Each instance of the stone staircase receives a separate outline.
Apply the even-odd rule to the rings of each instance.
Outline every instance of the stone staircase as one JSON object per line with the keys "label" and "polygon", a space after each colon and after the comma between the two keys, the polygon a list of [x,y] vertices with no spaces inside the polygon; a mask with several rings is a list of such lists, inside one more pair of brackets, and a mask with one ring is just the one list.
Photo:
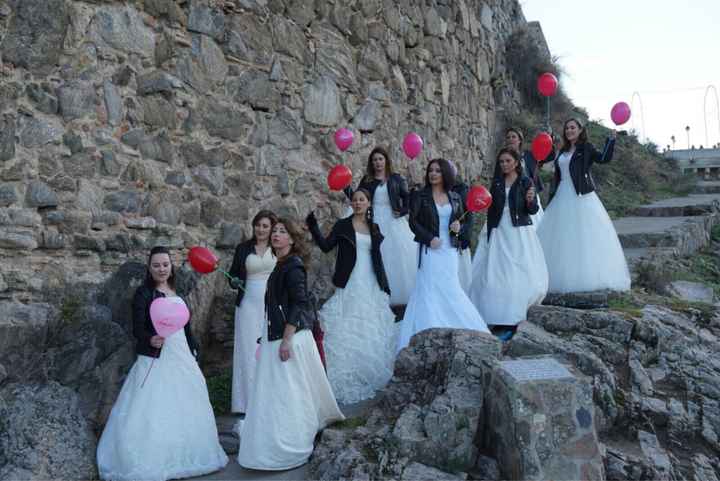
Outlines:
{"label": "stone staircase", "polygon": [[684,197],[667,199],[633,209],[631,216],[615,220],[614,225],[631,268],[641,260],[657,259],[666,256],[684,256],[691,255],[709,244],[712,228],[720,222],[720,190],[715,194],[694,194]]}

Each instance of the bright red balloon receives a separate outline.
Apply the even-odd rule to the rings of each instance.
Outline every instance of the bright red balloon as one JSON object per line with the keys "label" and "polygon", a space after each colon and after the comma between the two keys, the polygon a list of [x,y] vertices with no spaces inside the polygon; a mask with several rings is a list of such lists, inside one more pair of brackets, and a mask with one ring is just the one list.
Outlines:
{"label": "bright red balloon", "polygon": [[207,274],[216,270],[219,260],[207,247],[194,246],[189,250],[188,257],[190,264],[195,271],[202,274]]}
{"label": "bright red balloon", "polygon": [[467,210],[474,213],[482,211],[490,207],[492,203],[492,197],[489,191],[483,186],[473,186],[469,191],[466,200],[466,204]]}
{"label": "bright red balloon", "polygon": [[341,128],[335,132],[334,139],[336,145],[340,151],[345,151],[352,145],[354,138],[353,132],[346,128]]}
{"label": "bright red balloon", "polygon": [[544,73],[538,77],[537,85],[538,91],[544,96],[549,97],[555,95],[558,87],[558,79],[551,73]]}
{"label": "bright red balloon", "polygon": [[541,132],[535,136],[532,142],[531,150],[534,157],[537,161],[541,162],[545,160],[552,151],[553,144],[551,136],[545,132]]}
{"label": "bright red balloon", "polygon": [[331,169],[328,175],[327,182],[330,190],[337,191],[341,191],[350,185],[352,181],[352,172],[346,165],[337,165]]}
{"label": "bright red balloon", "polygon": [[625,123],[629,120],[631,115],[631,111],[630,107],[627,103],[623,102],[618,102],[612,107],[611,114],[611,119],[617,126],[621,125]]}
{"label": "bright red balloon", "polygon": [[411,159],[416,158],[421,152],[424,144],[423,140],[417,133],[411,132],[406,135],[403,141],[402,147],[406,155]]}

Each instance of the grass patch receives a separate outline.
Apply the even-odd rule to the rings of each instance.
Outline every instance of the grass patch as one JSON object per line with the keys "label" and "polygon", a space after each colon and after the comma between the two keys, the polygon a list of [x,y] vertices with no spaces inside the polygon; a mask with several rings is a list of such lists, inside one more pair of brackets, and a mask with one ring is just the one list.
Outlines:
{"label": "grass patch", "polygon": [[643,305],[636,300],[630,293],[621,293],[620,295],[611,297],[608,300],[608,306],[610,310],[621,312],[629,315],[633,317],[642,317],[642,311]]}
{"label": "grass patch", "polygon": [[231,410],[232,369],[228,369],[220,374],[207,379],[207,384],[210,401],[216,416],[229,414]]}
{"label": "grass patch", "polygon": [[363,417],[357,416],[356,417],[346,418],[346,419],[332,424],[331,427],[337,429],[346,430],[355,429],[366,424],[367,419]]}
{"label": "grass patch", "polygon": [[675,298],[669,298],[665,304],[666,306],[674,311],[680,312],[688,315],[692,317],[697,316],[701,324],[706,325],[710,323],[715,314],[716,308],[711,304],[699,302],[690,302]]}

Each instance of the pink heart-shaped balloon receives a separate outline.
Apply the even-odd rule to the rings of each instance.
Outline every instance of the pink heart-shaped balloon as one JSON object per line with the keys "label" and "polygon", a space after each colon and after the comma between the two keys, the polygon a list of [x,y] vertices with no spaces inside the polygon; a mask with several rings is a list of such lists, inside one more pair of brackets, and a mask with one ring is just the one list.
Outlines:
{"label": "pink heart-shaped balloon", "polygon": [[159,336],[166,338],[177,331],[181,329],[188,323],[190,316],[189,310],[182,299],[178,297],[159,297],[152,302],[150,306],[150,314],[151,320],[156,331]]}

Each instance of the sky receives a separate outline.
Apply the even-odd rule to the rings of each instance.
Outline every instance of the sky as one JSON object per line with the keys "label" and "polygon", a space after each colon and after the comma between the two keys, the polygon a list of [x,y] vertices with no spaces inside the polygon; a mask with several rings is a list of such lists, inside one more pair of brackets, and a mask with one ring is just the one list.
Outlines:
{"label": "sky", "polygon": [[[690,145],[713,145],[720,142],[720,121],[716,97],[712,90],[706,94],[708,85],[714,85],[716,94],[720,96],[720,0],[520,0],[526,20],[540,22],[553,56],[557,57],[564,73],[561,84],[575,104],[587,109],[591,118],[611,127],[610,110],[616,102],[623,101],[631,105],[632,119],[620,128],[635,129],[640,139],[647,139],[659,145],[661,150],[672,144],[671,135],[676,137],[675,149],[688,148],[688,135],[684,127],[690,126]],[[705,117],[707,117],[708,139],[705,134]],[[633,92],[640,94],[633,99]]]}

